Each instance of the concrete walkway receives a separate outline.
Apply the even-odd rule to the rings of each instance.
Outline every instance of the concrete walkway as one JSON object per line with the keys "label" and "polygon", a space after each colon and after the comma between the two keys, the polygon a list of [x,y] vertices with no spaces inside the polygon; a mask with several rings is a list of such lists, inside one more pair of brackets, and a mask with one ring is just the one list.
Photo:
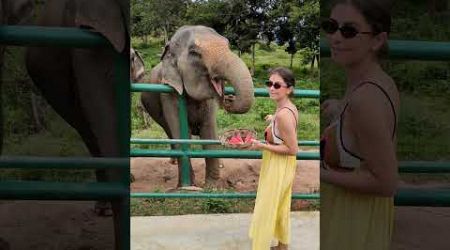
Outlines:
{"label": "concrete walkway", "polygon": [[[251,242],[248,236],[251,214],[221,214],[205,215],[164,216],[136,217],[131,217],[131,250],[224,250],[251,250]],[[320,237],[319,232],[320,226],[319,219],[320,217],[319,212],[291,212],[291,243],[290,250],[318,250]]]}

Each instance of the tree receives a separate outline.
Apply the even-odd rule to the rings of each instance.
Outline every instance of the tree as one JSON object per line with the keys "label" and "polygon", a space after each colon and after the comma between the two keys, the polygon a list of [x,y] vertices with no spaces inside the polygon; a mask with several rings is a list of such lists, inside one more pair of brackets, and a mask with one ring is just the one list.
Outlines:
{"label": "tree", "polygon": [[[272,1],[262,0],[230,0],[228,5],[228,9],[227,13],[229,13],[226,24],[228,24],[225,35],[230,41],[231,45],[237,48],[240,56],[243,53],[252,53],[252,72],[255,67],[255,45],[258,41],[258,39],[265,31],[264,27],[268,22],[268,9],[270,8]],[[270,32],[265,34],[270,36]]]}
{"label": "tree", "polygon": [[195,25],[202,25],[210,27],[217,31],[219,33],[224,33],[226,28],[227,24],[226,20],[229,13],[227,13],[228,7],[226,2],[222,0],[201,0],[197,1],[192,1],[188,6],[186,11],[185,22],[186,24]]}
{"label": "tree", "polygon": [[288,47],[284,50],[287,52],[291,55],[290,64],[290,68],[292,68],[293,64],[293,59],[294,55],[297,51],[297,49],[295,45],[295,40],[290,40],[288,43]]}
{"label": "tree", "polygon": [[296,23],[296,29],[295,31],[299,48],[304,49],[310,52],[308,58],[311,62],[311,67],[313,69],[315,58],[319,64],[319,58],[320,28],[318,24],[319,23],[320,13],[319,0],[304,0],[302,5],[297,9],[293,10],[293,18]]}
{"label": "tree", "polygon": [[300,49],[309,53],[305,53],[306,59],[311,62],[312,68],[314,64],[314,59],[319,57],[319,43],[320,39],[319,34],[319,28],[318,24],[319,20],[319,13],[320,9],[318,0],[279,0],[276,5],[277,7],[273,9],[271,16],[276,17],[273,19],[274,25],[275,39],[278,45],[283,45],[287,44],[286,52],[291,53],[291,61],[297,51]]}
{"label": "tree", "polygon": [[132,35],[144,37],[153,33],[163,33],[165,42],[167,42],[169,37],[182,22],[185,15],[186,9],[189,2],[188,0],[131,0],[132,24]]}

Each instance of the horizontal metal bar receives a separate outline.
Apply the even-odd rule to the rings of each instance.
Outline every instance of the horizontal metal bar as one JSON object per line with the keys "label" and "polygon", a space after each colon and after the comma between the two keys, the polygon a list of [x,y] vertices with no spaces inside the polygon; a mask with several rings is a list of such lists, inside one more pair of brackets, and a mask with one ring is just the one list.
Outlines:
{"label": "horizontal metal bar", "polygon": [[134,92],[153,92],[166,93],[170,93],[174,92],[174,89],[168,85],[164,84],[154,83],[132,83],[131,86],[131,91]]}
{"label": "horizontal metal bar", "polygon": [[[130,193],[131,198],[203,198],[211,198],[238,199],[252,199],[256,198],[256,193]],[[293,199],[298,199],[315,200],[320,199],[320,195],[317,193],[308,194],[294,193],[292,196]]]}
{"label": "horizontal metal bar", "polygon": [[0,168],[14,168],[37,169],[59,169],[63,168],[66,169],[112,169],[110,168],[119,169],[129,169],[129,158],[111,158],[89,157],[31,157],[13,156],[15,157],[7,156],[2,156],[0,159]]}
{"label": "horizontal metal bar", "polygon": [[[389,59],[396,59],[431,60],[443,61],[450,60],[450,43],[448,42],[419,41],[395,40],[391,40],[389,43]],[[330,47],[324,39],[321,39],[320,46],[320,50],[321,56],[326,57],[330,57]]]}
{"label": "horizontal metal bar", "polygon": [[0,26],[0,44],[23,46],[47,46],[70,47],[84,48],[89,47],[97,47],[108,46],[112,47],[108,40],[106,39],[98,33],[87,30],[76,28],[46,27],[34,26]]}
{"label": "horizontal metal bar", "polygon": [[[406,188],[404,189],[400,189],[394,199],[396,206],[429,206],[450,207],[450,189],[432,189]],[[238,199],[254,199],[257,195],[254,193],[131,193],[131,198],[189,198],[193,199],[198,198],[209,198]],[[320,193],[306,194],[297,193],[292,195],[292,199],[300,199],[315,200],[320,199]]]}
{"label": "horizontal metal bar", "polygon": [[399,172],[402,173],[429,173],[427,174],[434,173],[450,173],[450,162],[427,161],[426,161],[403,161],[399,162]]}
{"label": "horizontal metal bar", "polygon": [[[238,150],[192,150],[184,152],[180,150],[153,150],[135,149],[131,149],[131,157],[180,157],[185,155],[191,158],[234,158],[257,159],[262,159],[262,151]],[[319,160],[319,152],[298,152],[297,155],[297,159],[304,160]]]}
{"label": "horizontal metal bar", "polygon": [[78,183],[58,182],[36,181],[2,181],[0,184],[0,199],[35,200],[108,200],[126,197],[129,195],[129,187],[119,183],[112,182],[104,183]]}
{"label": "horizontal metal bar", "polygon": [[400,188],[395,197],[394,202],[396,206],[418,206],[441,207],[450,207],[450,188]]}
{"label": "horizontal metal bar", "polygon": [[[399,173],[450,173],[450,162],[417,161],[403,161],[399,163]],[[203,158],[207,157],[214,158],[238,158],[259,159],[262,157],[262,153],[258,151],[234,150],[199,150],[197,151],[189,151],[185,154],[192,158]],[[181,150],[155,150],[135,149],[131,149],[131,157],[179,157],[184,155]],[[319,160],[319,152],[299,152],[297,155],[297,159],[304,160]]]}
{"label": "horizontal metal bar", "polygon": [[[320,98],[320,90],[312,90],[298,89],[294,89],[294,97],[299,98],[312,98],[316,99]],[[267,89],[265,88],[256,88],[254,89],[255,93],[255,97],[269,97],[269,93]],[[230,87],[226,87],[225,90],[225,94],[235,94],[234,88]]]}
{"label": "horizontal metal bar", "polygon": [[147,139],[131,138],[130,143],[133,144],[149,145],[152,144],[189,144],[208,145],[213,145],[220,144],[220,141],[218,140],[195,139]]}
{"label": "horizontal metal bar", "polygon": [[[146,92],[144,91],[152,92],[169,93],[173,92],[173,88],[169,86],[164,84],[150,83],[133,83],[131,88],[132,92]],[[305,98],[320,98],[320,90],[314,90],[294,89],[294,97]],[[269,95],[267,88],[255,88],[255,97],[268,97]],[[234,94],[234,89],[231,87],[225,87],[225,94]]]}
{"label": "horizontal metal bar", "polygon": [[[189,144],[208,145],[217,145],[222,143],[218,140],[214,140],[196,139],[149,139],[131,138],[130,143],[133,144],[149,145],[150,144]],[[317,141],[300,141],[299,140],[298,145],[303,146],[319,146],[319,142]]]}

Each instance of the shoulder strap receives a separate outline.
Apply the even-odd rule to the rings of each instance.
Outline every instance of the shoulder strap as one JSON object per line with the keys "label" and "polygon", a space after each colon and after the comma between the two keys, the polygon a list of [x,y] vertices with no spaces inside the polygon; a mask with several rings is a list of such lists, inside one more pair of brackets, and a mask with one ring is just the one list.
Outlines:
{"label": "shoulder strap", "polygon": [[279,110],[284,109],[285,109],[285,108],[289,110],[289,112],[290,110],[293,115],[297,125],[297,123],[298,123],[296,115],[294,111],[290,108],[286,106],[284,107],[283,107]]}
{"label": "shoulder strap", "polygon": [[[370,81],[364,81],[355,88],[352,90],[351,94],[352,94],[358,89],[362,86],[366,84],[370,84],[376,86],[379,90],[383,91],[382,92],[387,98],[389,102],[393,112],[394,120],[394,128],[392,134],[392,139],[394,139],[395,134],[397,127],[397,117],[394,105],[390,97],[385,89],[378,84],[374,82]],[[343,115],[349,103],[349,101],[347,101],[340,115],[341,121],[341,125],[342,123],[342,121]]]}
{"label": "shoulder strap", "polygon": [[[298,124],[297,118],[294,111],[290,108],[286,106],[284,107],[282,107],[278,112],[282,109],[286,108],[287,109],[293,114],[296,124],[295,129],[297,132],[297,122]],[[273,126],[274,136],[280,139],[281,139],[277,134],[276,136],[275,129],[275,125],[276,121],[274,116],[273,122]]]}
{"label": "shoulder strap", "polygon": [[[366,84],[371,84],[375,86],[382,91],[382,93],[386,96],[390,103],[393,112],[394,118],[394,128],[392,134],[392,140],[394,139],[397,125],[397,118],[396,113],[393,102],[392,101],[390,97],[383,87],[376,83],[371,81],[364,81],[355,88],[352,90],[351,95],[353,93],[362,86]],[[348,100],[342,111],[340,115],[340,129],[339,133],[341,145],[344,150],[351,155],[361,160],[363,160],[363,158],[355,154],[346,148],[343,140],[342,133],[343,135],[342,130],[344,122],[342,121],[344,121],[343,117],[346,109],[349,103],[349,101]]]}

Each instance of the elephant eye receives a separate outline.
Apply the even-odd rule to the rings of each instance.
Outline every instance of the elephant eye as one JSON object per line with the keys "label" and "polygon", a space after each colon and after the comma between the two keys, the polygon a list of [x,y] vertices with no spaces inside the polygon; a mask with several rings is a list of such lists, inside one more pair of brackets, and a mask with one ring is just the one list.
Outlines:
{"label": "elephant eye", "polygon": [[199,51],[195,49],[190,49],[189,51],[189,55],[192,56],[201,57],[201,55]]}

